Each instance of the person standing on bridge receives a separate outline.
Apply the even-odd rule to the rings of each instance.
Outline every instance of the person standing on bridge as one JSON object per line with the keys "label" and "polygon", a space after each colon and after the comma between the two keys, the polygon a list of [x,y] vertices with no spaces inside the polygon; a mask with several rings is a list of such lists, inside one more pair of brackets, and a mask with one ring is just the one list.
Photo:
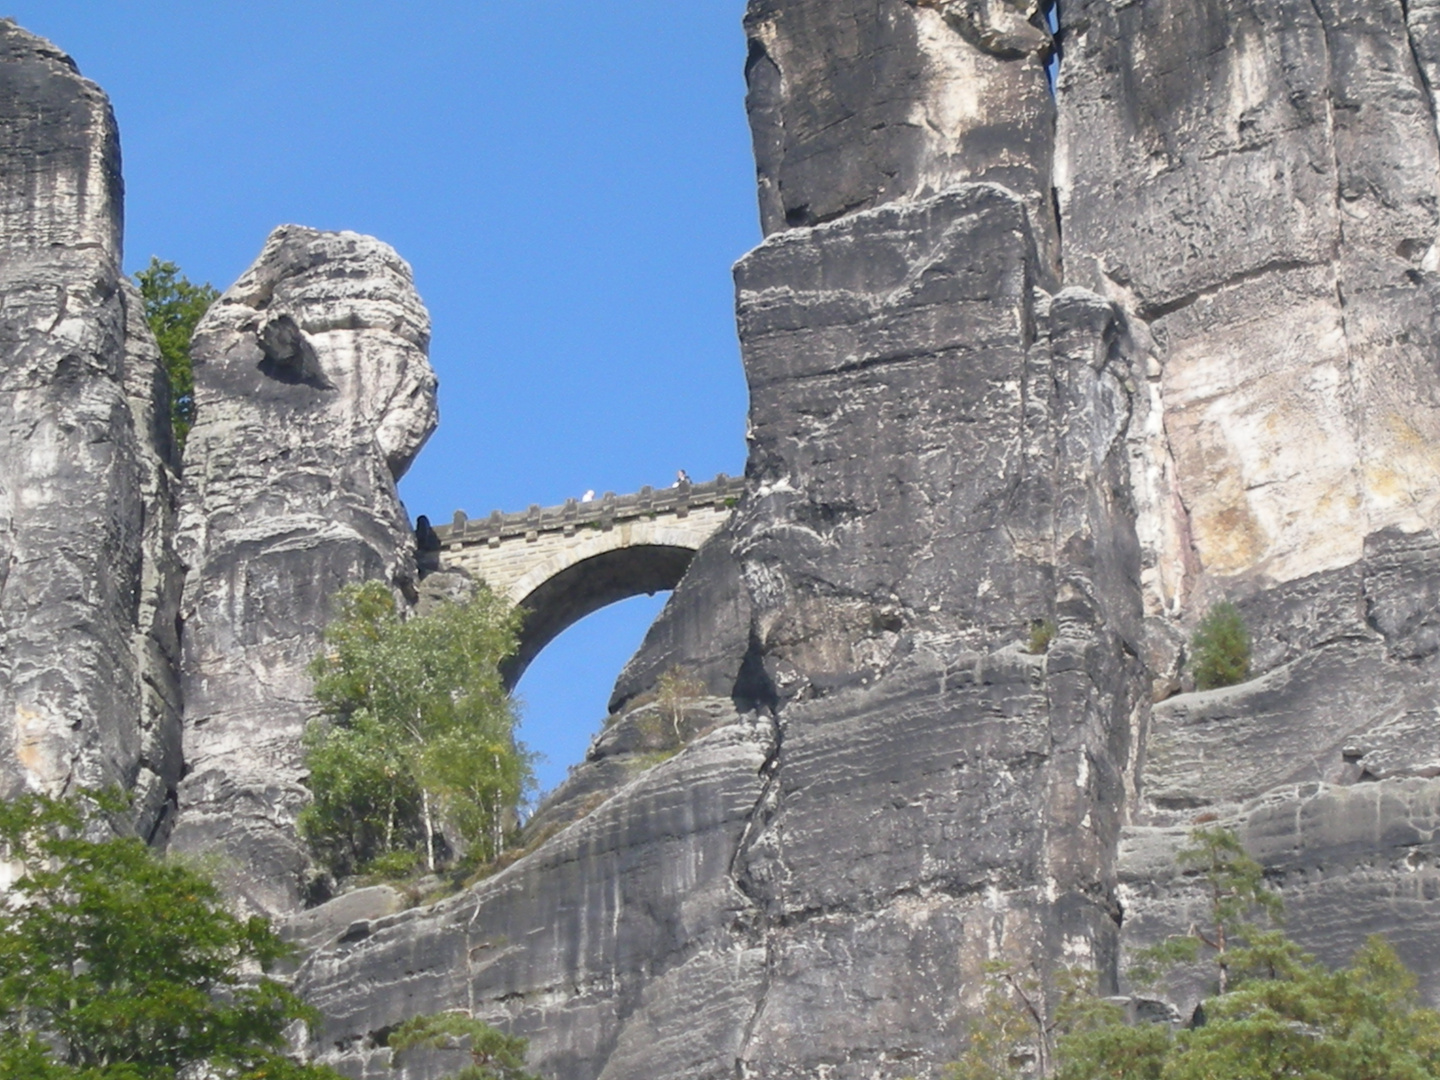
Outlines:
{"label": "person standing on bridge", "polygon": [[686,485],[691,483],[691,480],[686,471],[681,469],[677,471],[677,478],[674,486],[678,487],[682,485]]}

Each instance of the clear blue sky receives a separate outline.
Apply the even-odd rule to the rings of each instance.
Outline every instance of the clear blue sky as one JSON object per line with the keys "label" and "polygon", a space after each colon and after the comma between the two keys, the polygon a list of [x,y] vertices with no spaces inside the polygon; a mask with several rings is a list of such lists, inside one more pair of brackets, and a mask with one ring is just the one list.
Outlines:
{"label": "clear blue sky", "polygon": [[[142,267],[152,254],[177,262],[190,277],[226,288],[255,257],[271,227],[288,222],[370,233],[392,244],[411,264],[434,321],[432,361],[440,377],[441,426],[401,486],[409,510],[443,522],[459,507],[473,516],[559,502],[588,490],[626,492],[669,483],[681,466],[697,479],[743,471],[746,397],[735,338],[729,266],[759,239],[751,157],[743,106],[743,0],[552,0],[548,2],[321,0],[131,0],[11,0],[7,10],[26,28],[53,40],[111,95],[121,128],[127,188],[126,269]],[[548,788],[577,760],[602,716],[612,680],[658,610],[659,598],[615,605],[572,630],[537,659],[519,688],[527,703],[524,738],[548,757],[541,781]]]}

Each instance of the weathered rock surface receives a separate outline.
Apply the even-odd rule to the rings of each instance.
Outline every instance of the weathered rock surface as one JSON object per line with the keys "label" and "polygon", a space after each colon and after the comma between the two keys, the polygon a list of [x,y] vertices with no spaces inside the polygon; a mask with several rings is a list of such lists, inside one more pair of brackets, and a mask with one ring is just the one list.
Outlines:
{"label": "weathered rock surface", "polygon": [[[975,184],[774,236],[738,267],[742,339],[753,396],[751,489],[703,580],[736,580],[745,596],[709,619],[733,648],[722,685],[751,663],[745,705],[764,697],[779,715],[724,726],[645,774],[523,861],[456,902],[388,924],[359,951],[320,953],[301,981],[332,1018],[317,1040],[336,1062],[368,1062],[364,1042],[411,1011],[461,1003],[532,1038],[532,1065],[558,1080],[630,1076],[901,1077],[943,1062],[958,1050],[983,963],[994,955],[1039,959],[1061,949],[1103,960],[1116,952],[1113,856],[1141,671],[1124,644],[1141,633],[1138,551],[1124,496],[1131,354],[1113,305],[1080,289],[1052,298],[1035,288],[1040,265],[1024,199],[997,185]],[[617,815],[630,815],[624,857],[703,877],[685,905],[684,934],[660,947],[631,935],[678,902],[573,850]],[[647,706],[636,702],[545,810],[557,825],[617,788],[642,739]],[[649,788],[684,776],[688,799],[734,806],[711,828],[657,826]],[[651,647],[670,658],[686,643],[687,605],[711,599],[682,585]],[[409,976],[362,1000],[346,989],[360,972],[394,971],[401,955]],[[515,924],[513,892],[558,911],[543,931]],[[1046,655],[1025,652],[1033,623],[1053,618],[1061,631]],[[612,949],[649,951],[643,968],[615,967]],[[501,932],[512,946],[489,961],[476,945]],[[559,967],[544,943],[554,934],[570,952]]]}
{"label": "weathered rock surface", "polygon": [[1007,187],[1026,200],[1042,256],[1037,272],[1048,286],[1058,277],[1059,257],[1051,192],[1054,104],[1044,67],[1053,45],[1036,0],[894,0],[865,4],[819,0],[751,0],[745,21],[750,53],[747,65],[748,102],[758,168],[762,226],[767,235],[789,227],[809,226],[892,201],[933,195],[966,181],[991,181]]}
{"label": "weathered rock surface", "polygon": [[1391,0],[1337,0],[1299,6],[1262,0],[1112,2],[1084,0],[1064,5],[1056,180],[1062,212],[1067,280],[1097,289],[1150,322],[1155,341],[1147,482],[1137,492],[1152,575],[1148,599],[1152,610],[1180,611],[1204,581],[1290,581],[1356,561],[1366,536],[1388,526],[1434,528],[1440,503],[1440,412],[1432,392],[1437,294],[1440,162],[1432,88],[1437,39],[1434,6]]}
{"label": "weathered rock surface", "polygon": [[[1337,962],[1372,930],[1389,934],[1440,1001],[1440,521],[1440,407],[1432,390],[1440,278],[1440,4],[1433,0],[1075,0],[1063,8],[1058,106],[1046,91],[1043,16],[1030,0],[751,0],[748,75],[766,242],[736,267],[740,334],[751,393],[749,490],[731,521],[704,548],[614,692],[615,720],[532,824],[535,850],[453,898],[409,911],[395,890],[356,891],[293,919],[287,932],[313,950],[296,979],[326,1015],[312,1049],[357,1077],[388,1076],[383,1035],[409,1015],[457,1007],[531,1038],[532,1067],[553,1080],[646,1077],[889,1080],[926,1074],[958,1052],[986,959],[1090,963],[1122,990],[1135,949],[1188,926],[1204,897],[1172,860],[1196,818],[1234,824],[1283,892],[1301,944]],[[234,889],[256,910],[294,912],[306,865],[294,836],[310,660],[340,584],[377,577],[414,596],[412,538],[393,486],[435,420],[425,317],[403,262],[374,240],[286,227],[208,317],[197,339],[200,422],[192,434],[183,517],[185,758],[177,847],[225,852]],[[175,776],[174,567],[165,508],[170,477],[153,351],[117,282],[118,172],[104,100],[48,48],[3,25],[0,113],[4,242],[1,336],[12,359],[0,391],[4,580],[1,720],[18,749],[7,790],[114,776],[141,788],[153,822]],[[1254,678],[1226,690],[1184,694],[1187,632],[1208,602],[1235,598],[1255,638]],[[683,717],[648,698],[660,674],[678,665],[705,688]],[[1197,976],[1167,988],[1182,1016],[1204,993]],[[409,1063],[412,1080],[454,1069],[441,1052]],[[466,584],[435,574],[423,604]]]}
{"label": "weathered rock surface", "polygon": [[174,616],[179,567],[173,556],[172,468],[167,385],[139,301],[120,276],[123,199],[118,135],[107,98],[59,49],[0,19],[0,403],[0,796],[32,789],[56,794],[82,786],[119,785],[137,790],[136,826],[147,835],[159,826],[179,775],[177,704],[170,667],[175,645]]}
{"label": "weathered rock surface", "polygon": [[[762,800],[766,780],[759,773],[773,749],[774,730],[766,720],[736,719],[690,746],[684,753],[640,775],[594,811],[521,861],[453,899],[354,927],[335,945],[314,954],[297,981],[326,1018],[315,1039],[327,1058],[357,1077],[388,1077],[388,1051],[375,1045],[387,1029],[414,1014],[459,1006],[530,1037],[546,1077],[627,1077],[650,1074],[636,1061],[653,1061],[657,1042],[682,1076],[733,1077],[733,1062],[765,974],[764,954],[734,924],[752,906],[732,877],[732,859]],[[444,1075],[442,1061],[416,1075]]]}
{"label": "weathered rock surface", "polygon": [[388,246],[367,237],[286,226],[274,231],[256,263],[220,298],[197,329],[194,345],[197,421],[189,437],[182,511],[182,549],[191,571],[186,584],[183,676],[187,775],[181,790],[182,819],[172,841],[180,850],[222,852],[229,886],[253,908],[273,915],[297,908],[308,864],[292,828],[303,801],[300,735],[313,710],[307,665],[316,653],[334,594],[347,583],[378,578],[413,593],[413,535],[394,486],[435,425],[435,380],[426,358],[430,324],[407,265]]}

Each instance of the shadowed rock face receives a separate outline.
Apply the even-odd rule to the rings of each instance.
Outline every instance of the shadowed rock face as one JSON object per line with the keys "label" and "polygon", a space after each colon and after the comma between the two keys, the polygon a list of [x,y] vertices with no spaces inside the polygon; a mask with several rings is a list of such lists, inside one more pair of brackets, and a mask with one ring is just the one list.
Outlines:
{"label": "shadowed rock face", "polygon": [[0,19],[0,419],[0,796],[31,790],[59,793],[81,786],[119,785],[137,791],[137,827],[147,835],[159,827],[179,775],[178,704],[172,672],[179,567],[173,556],[172,468],[167,386],[139,299],[120,276],[122,199],[118,137],[108,101],[63,52]]}
{"label": "shadowed rock face", "polygon": [[273,915],[295,909],[308,865],[292,827],[303,801],[300,734],[313,709],[307,665],[317,652],[333,596],[344,584],[376,578],[413,591],[413,536],[394,486],[436,424],[435,380],[426,358],[430,324],[407,265],[388,246],[367,237],[286,226],[274,231],[253,267],[215,304],[197,329],[193,349],[198,419],[188,441],[181,542],[190,571],[185,596],[184,692],[187,777],[181,791],[182,820],[172,842],[181,850],[222,852],[230,887],[254,908]]}
{"label": "shadowed rock face", "polygon": [[[535,850],[455,898],[407,912],[393,893],[353,894],[295,920],[290,933],[313,948],[296,982],[326,1014],[312,1049],[357,1077],[390,1076],[384,1034],[415,1013],[460,1007],[531,1039],[531,1067],[556,1080],[645,1077],[890,1080],[929,1073],[959,1051],[987,960],[1088,963],[1123,993],[1133,950],[1189,926],[1205,899],[1172,862],[1196,818],[1234,825],[1283,890],[1301,944],[1339,962],[1372,930],[1397,939],[1431,1001],[1440,1000],[1440,554],[1434,384],[1440,7],[1434,0],[1078,0],[1065,6],[1058,105],[1045,92],[1042,17],[1026,0],[752,0],[749,75],[766,241],[736,267],[740,335],[751,394],[749,492],[726,527],[702,548],[613,694],[617,715],[536,821]],[[185,755],[177,847],[223,852],[232,889],[257,911],[293,912],[307,867],[293,833],[311,660],[338,586],[373,577],[410,592],[412,540],[393,485],[435,422],[425,317],[404,264],[378,241],[287,227],[207,317],[196,340],[199,423],[191,435],[183,514]],[[0,23],[3,241],[6,446],[0,457],[0,543],[11,556],[0,597],[9,790],[115,776],[142,789],[152,821],[176,769],[167,453],[155,355],[116,276],[119,194],[113,131],[102,97],[44,44]],[[1224,594],[1237,601],[1255,641],[1254,679],[1223,691],[1185,692],[1185,639],[1203,607]],[[657,677],[678,665],[702,687],[684,708],[655,699]],[[1166,993],[1182,1012],[1204,993],[1200,974],[1186,972]],[[408,1065],[415,1080],[455,1071],[439,1052]]]}
{"label": "shadowed rock face", "polygon": [[[1052,965],[1084,957],[1122,991],[1132,950],[1188,925],[1203,898],[1169,867],[1197,814],[1235,825],[1283,886],[1301,942],[1338,962],[1371,930],[1394,934],[1435,996],[1440,853],[1435,841],[1439,561],[1431,522],[1438,471],[1430,400],[1436,186],[1440,180],[1433,107],[1437,7],[1423,3],[1087,2],[1065,5],[1056,141],[1040,63],[1047,41],[1025,4],[753,0],[748,16],[750,96],[766,242],[737,266],[738,318],[751,395],[749,493],[728,526],[702,549],[613,694],[618,715],[537,820],[571,827],[461,901],[377,921],[371,939],[320,950],[300,983],[351,1010],[317,1035],[357,1075],[381,1075],[374,1038],[408,1011],[462,1004],[532,1039],[532,1065],[563,1080],[627,1076],[896,1078],[923,1074],[958,1052],[986,958]],[[673,665],[687,669],[737,716],[656,770],[631,779],[655,678]],[[1180,694],[1187,632],[1210,600],[1236,598],[1255,637],[1255,680],[1230,690]],[[629,822],[627,860],[665,851],[696,893],[602,868],[581,853],[593,832]],[[655,799],[682,774],[695,801],[737,793],[704,831],[662,819]],[[650,967],[615,962],[642,914],[678,931],[647,943]],[[541,897],[557,921],[514,942],[513,894]],[[1031,628],[1051,620],[1057,634],[1043,655],[1027,651]],[[1184,977],[1170,990],[1175,1006],[1192,1008],[1200,983]],[[572,950],[559,976],[547,934],[556,927]],[[347,999],[349,981],[383,972],[374,994]],[[1051,219],[1051,147],[1064,229]],[[718,744],[749,748],[722,765]]]}

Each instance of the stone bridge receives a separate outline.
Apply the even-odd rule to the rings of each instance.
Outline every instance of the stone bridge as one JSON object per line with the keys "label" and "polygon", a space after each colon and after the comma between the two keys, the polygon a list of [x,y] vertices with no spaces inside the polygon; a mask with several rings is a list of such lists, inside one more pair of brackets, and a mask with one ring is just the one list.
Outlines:
{"label": "stone bridge", "polygon": [[458,511],[452,524],[435,528],[428,557],[432,565],[463,568],[526,611],[518,651],[504,669],[507,686],[513,687],[536,655],[569,626],[606,605],[634,596],[673,589],[689,566],[697,549],[725,523],[745,489],[745,480],[720,474],[712,481],[660,489],[642,488],[640,493],[622,496],[609,493],[588,503],[571,499],[559,507],[531,506],[527,512],[506,514],[496,511],[486,519],[471,520]]}

